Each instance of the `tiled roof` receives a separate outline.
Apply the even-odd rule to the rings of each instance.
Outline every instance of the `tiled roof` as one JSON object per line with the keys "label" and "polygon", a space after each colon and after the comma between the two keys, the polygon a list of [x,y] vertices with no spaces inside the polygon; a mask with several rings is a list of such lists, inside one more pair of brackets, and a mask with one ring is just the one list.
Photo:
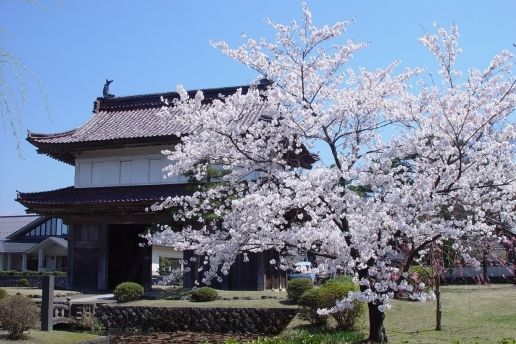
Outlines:
{"label": "tiled roof", "polygon": [[[95,105],[93,114],[89,121],[80,127],[66,132],[50,134],[45,134],[29,132],[27,140],[37,147],[39,152],[49,155],[59,160],[73,164],[74,157],[70,150],[74,149],[101,148],[111,148],[117,144],[155,144],[172,143],[178,139],[178,134],[189,134],[193,129],[174,121],[173,118],[160,116],[163,104],[162,99],[167,99],[172,105],[172,100],[179,98],[179,94],[175,92],[155,94],[108,98],[98,98]],[[240,88],[245,94],[250,86],[240,86],[209,89],[203,90],[205,102],[208,103],[222,95],[226,96],[234,93]],[[242,119],[242,125],[257,120],[260,115],[260,109],[257,109]],[[193,97],[197,90],[187,91]],[[259,84],[259,88],[266,84]]]}
{"label": "tiled roof", "polygon": [[5,240],[8,236],[32,222],[36,220],[41,217],[38,215],[21,215],[19,216],[0,216],[0,240]]}
{"label": "tiled roof", "polygon": [[189,186],[186,184],[163,184],[161,185],[148,185],[113,187],[81,188],[69,187],[50,191],[31,193],[18,193],[17,201],[21,203],[31,211],[46,214],[57,213],[69,210],[84,212],[109,212],[115,209],[133,210],[139,212],[145,212],[145,207],[169,196],[189,194]]}
{"label": "tiled roof", "polygon": [[121,139],[134,139],[146,137],[174,136],[178,133],[184,134],[188,132],[188,128],[173,122],[172,120],[159,115],[162,107],[147,107],[149,108],[126,109],[106,110],[95,113],[87,123],[76,129],[67,132],[55,134],[45,134],[29,133],[28,141],[36,143],[45,144],[73,143],[114,140]]}
{"label": "tiled roof", "polygon": [[3,253],[18,253],[25,252],[33,247],[37,245],[37,243],[33,242],[25,242],[5,241],[0,241],[0,252]]}

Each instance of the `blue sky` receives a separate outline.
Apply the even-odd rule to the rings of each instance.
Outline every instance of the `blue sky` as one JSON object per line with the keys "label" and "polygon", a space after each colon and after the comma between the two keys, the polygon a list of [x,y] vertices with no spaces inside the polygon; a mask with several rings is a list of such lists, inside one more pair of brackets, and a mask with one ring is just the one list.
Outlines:
{"label": "blue sky", "polygon": [[[266,16],[277,22],[289,22],[300,17],[299,1],[262,0],[258,1],[100,1],[42,1],[43,8],[21,0],[2,0],[0,6],[0,45],[15,54],[38,78],[46,91],[50,111],[46,112],[45,103],[35,82],[29,82],[27,90],[28,99],[23,108],[24,116],[20,127],[21,149],[17,152],[15,141],[5,129],[5,123],[0,123],[0,215],[24,214],[24,208],[14,201],[17,191],[43,191],[73,185],[73,167],[36,153],[35,148],[23,140],[27,130],[50,133],[72,129],[86,122],[90,116],[94,99],[102,94],[104,78],[114,79],[110,92],[119,96],[175,90],[177,83],[191,89],[245,84],[254,79],[255,75],[210,46],[209,40],[225,40],[234,46],[241,42],[240,35],[244,33],[252,37],[271,37],[272,31],[263,21]],[[308,1],[316,24],[329,24],[342,19],[356,18],[345,37],[370,43],[370,47],[356,55],[352,65],[373,68],[383,66],[398,58],[406,66],[428,66],[430,71],[437,66],[416,39],[424,30],[431,31],[433,21],[447,28],[453,23],[459,24],[463,53],[458,64],[465,69],[475,66],[484,68],[494,54],[505,48],[515,53],[512,43],[516,43],[516,1],[443,0],[421,1],[313,1]]]}

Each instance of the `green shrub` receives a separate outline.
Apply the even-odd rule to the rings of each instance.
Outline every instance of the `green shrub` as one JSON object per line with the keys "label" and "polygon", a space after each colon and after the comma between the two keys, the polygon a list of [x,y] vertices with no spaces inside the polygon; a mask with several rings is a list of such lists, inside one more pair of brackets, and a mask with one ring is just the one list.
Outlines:
{"label": "green shrub", "polygon": [[7,291],[5,289],[1,288],[0,289],[0,300],[3,299],[8,296]]}
{"label": "green shrub", "polygon": [[120,303],[132,301],[136,300],[140,298],[144,295],[144,288],[140,284],[132,282],[123,282],[117,286],[113,292],[116,300]]}
{"label": "green shrub", "polygon": [[101,330],[101,326],[99,322],[92,313],[88,312],[84,312],[81,316],[80,320],[78,322],[74,327],[74,329],[85,331],[99,331]]}
{"label": "green shrub", "polygon": [[301,305],[301,309],[299,315],[301,319],[308,321],[313,324],[320,326],[325,324],[327,320],[327,316],[319,315],[317,312],[318,309],[323,307],[324,302],[321,291],[321,288],[312,288],[303,293],[299,300],[299,305]]}
{"label": "green shrub", "polygon": [[[324,308],[329,308],[335,306],[336,302],[346,297],[350,292],[359,290],[358,286],[350,280],[335,280],[323,285],[320,289],[322,302],[323,302]],[[364,309],[363,304],[357,301],[353,301],[354,308],[342,310],[336,313],[332,313],[332,317],[337,321],[337,328],[345,330],[351,330],[355,329],[357,320],[359,319]]]}
{"label": "green shrub", "polygon": [[35,326],[39,319],[39,311],[35,303],[25,296],[19,295],[14,295],[6,298],[0,301],[0,326],[8,332],[9,338],[14,339],[18,339],[22,337],[24,332]]}
{"label": "green shrub", "polygon": [[193,290],[193,291],[191,295],[191,300],[195,302],[207,302],[216,300],[218,298],[218,294],[216,290],[212,288],[208,287],[203,287]]}
{"label": "green shrub", "polygon": [[311,279],[307,278],[302,278],[300,279],[296,279],[290,280],[288,281],[287,292],[288,298],[292,300],[296,303],[298,303],[302,295],[307,291],[313,288],[313,282]]}
{"label": "green shrub", "polygon": [[[325,324],[327,320],[327,316],[321,316],[316,311],[321,308],[330,308],[335,306],[336,302],[347,296],[350,291],[358,291],[358,286],[349,279],[335,279],[329,281],[319,288],[315,288],[304,293],[301,298],[299,303],[302,307],[300,311],[300,318],[308,321],[315,325],[321,325]],[[357,301],[354,301],[354,308],[344,310],[330,314],[335,320],[337,324],[337,328],[345,330],[351,330],[355,329],[356,323],[364,310],[363,305]]]}
{"label": "green shrub", "polygon": [[19,287],[23,287],[30,288],[31,286],[31,284],[29,280],[25,278],[22,278],[18,280],[18,285]]}
{"label": "green shrub", "polygon": [[[433,269],[431,266],[411,265],[409,269],[409,273],[413,280],[419,282],[423,282],[426,286],[430,286],[430,288],[433,284]],[[416,274],[416,276],[413,275]]]}

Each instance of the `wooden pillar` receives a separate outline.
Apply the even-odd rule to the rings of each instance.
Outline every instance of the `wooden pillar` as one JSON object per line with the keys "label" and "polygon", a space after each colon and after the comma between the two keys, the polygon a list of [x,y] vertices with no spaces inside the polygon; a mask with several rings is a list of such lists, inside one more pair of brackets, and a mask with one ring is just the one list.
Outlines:
{"label": "wooden pillar", "polygon": [[53,331],[53,304],[54,282],[54,275],[48,276],[42,276],[42,294],[41,317],[41,331]]}
{"label": "wooden pillar", "polygon": [[109,229],[107,225],[99,225],[97,227],[98,235],[97,233],[98,257],[98,263],[97,290],[104,290],[108,289],[108,249]]}

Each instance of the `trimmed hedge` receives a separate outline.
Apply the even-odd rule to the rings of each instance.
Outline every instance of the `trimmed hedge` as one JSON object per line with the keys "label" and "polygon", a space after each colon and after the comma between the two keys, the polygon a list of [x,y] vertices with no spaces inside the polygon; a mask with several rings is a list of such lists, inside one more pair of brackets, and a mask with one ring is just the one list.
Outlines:
{"label": "trimmed hedge", "polygon": [[5,289],[1,288],[0,289],[0,300],[8,296],[7,291]]}
{"label": "trimmed hedge", "polygon": [[313,288],[314,287],[313,282],[311,279],[307,278],[299,278],[301,279],[297,279],[289,280],[288,283],[287,288],[287,292],[288,298],[295,302],[296,303],[298,303],[302,295],[307,291]]}
{"label": "trimmed hedge", "polygon": [[208,302],[216,300],[219,296],[216,290],[212,288],[208,287],[202,287],[192,291],[191,298],[192,302]]}
{"label": "trimmed hedge", "polygon": [[[9,275],[0,276],[0,287],[19,287],[19,281],[22,279],[27,279],[33,287],[37,288],[41,288],[42,285],[41,282],[43,275],[19,276]],[[67,289],[67,276],[55,276],[54,281],[54,285],[55,289]]]}
{"label": "trimmed hedge", "polygon": [[53,275],[57,277],[65,277],[67,272],[57,271],[50,272],[46,271],[34,271],[28,270],[21,272],[23,271],[11,270],[0,270],[0,277],[3,276],[16,276],[21,277],[40,276]]}
{"label": "trimmed hedge", "polygon": [[113,292],[115,298],[119,303],[128,302],[140,299],[144,294],[144,287],[138,283],[132,282],[123,282],[117,286]]}

